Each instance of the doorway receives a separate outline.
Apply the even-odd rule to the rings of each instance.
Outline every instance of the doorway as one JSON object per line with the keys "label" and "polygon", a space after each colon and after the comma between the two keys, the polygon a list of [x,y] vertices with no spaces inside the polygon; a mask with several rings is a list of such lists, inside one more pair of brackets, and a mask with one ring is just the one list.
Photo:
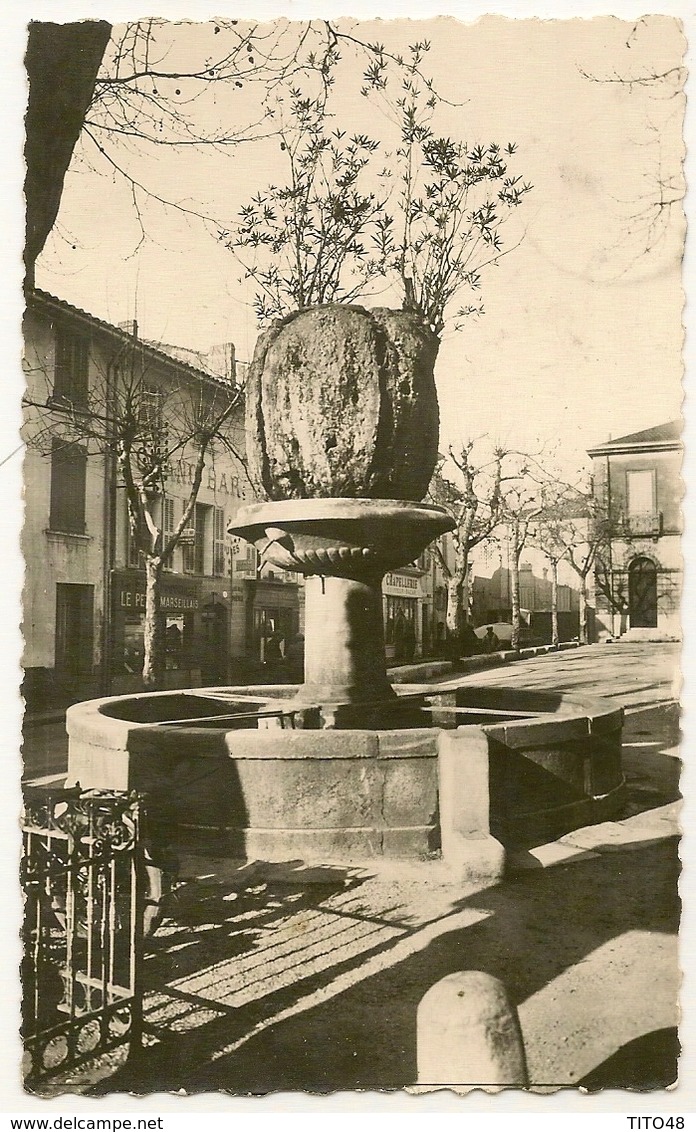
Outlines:
{"label": "doorway", "polygon": [[649,559],[644,557],[640,557],[631,562],[629,569],[629,616],[631,628],[643,627],[648,628],[657,628],[657,572],[655,564]]}
{"label": "doorway", "polygon": [[90,681],[93,675],[94,632],[93,627],[94,605],[94,586],[90,585],[59,583],[56,587],[55,670],[57,679],[71,695],[80,692],[81,686]]}

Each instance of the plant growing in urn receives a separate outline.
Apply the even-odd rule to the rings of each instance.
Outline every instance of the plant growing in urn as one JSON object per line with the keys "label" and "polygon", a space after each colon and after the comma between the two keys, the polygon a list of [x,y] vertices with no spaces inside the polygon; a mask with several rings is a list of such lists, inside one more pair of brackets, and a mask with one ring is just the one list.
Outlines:
{"label": "plant growing in urn", "polygon": [[[415,44],[407,60],[388,55],[372,44],[362,93],[390,101],[395,68],[399,90],[390,105],[399,117],[400,141],[380,172],[372,169],[380,146],[374,139],[330,128],[328,101],[339,56],[324,59],[319,93],[307,98],[298,87],[277,100],[280,146],[289,163],[289,183],[259,192],[243,210],[236,232],[225,236],[256,285],[256,309],[261,323],[271,323],[258,339],[247,382],[247,450],[250,476],[262,498],[273,502],[246,508],[234,530],[254,542],[264,560],[307,574],[304,700],[324,704],[324,725],[355,718],[335,713],[341,707],[394,697],[385,672],[380,586],[385,572],[414,560],[427,544],[454,524],[443,509],[410,501],[424,498],[437,461],[439,421],[434,369],[446,317],[458,323],[481,310],[479,305],[453,306],[463,290],[478,291],[481,269],[503,255],[499,231],[505,213],[518,205],[530,187],[509,176],[499,146],[471,147],[435,135],[431,123],[439,99],[420,69],[428,44]],[[384,289],[395,280],[401,291],[401,310],[356,305],[372,293],[378,281]]]}
{"label": "plant growing in urn", "polygon": [[[398,122],[399,140],[391,152],[380,153],[380,142],[363,134],[349,135],[335,127],[328,105],[340,59],[334,50],[322,59],[318,92],[307,96],[298,86],[279,96],[273,108],[280,148],[288,163],[288,182],[259,191],[243,209],[235,231],[224,235],[256,287],[255,305],[260,324],[272,324],[258,339],[247,385],[247,440],[251,474],[260,493],[270,499],[313,497],[424,498],[437,460],[438,415],[434,373],[440,338],[447,321],[455,328],[483,310],[478,299],[482,271],[504,255],[500,228],[507,214],[518,206],[531,187],[507,170],[515,145],[469,145],[434,133],[433,118],[441,100],[421,68],[430,45],[417,42],[405,59],[387,54],[379,44],[371,44],[361,92]],[[401,292],[401,310],[358,307],[379,285]]]}

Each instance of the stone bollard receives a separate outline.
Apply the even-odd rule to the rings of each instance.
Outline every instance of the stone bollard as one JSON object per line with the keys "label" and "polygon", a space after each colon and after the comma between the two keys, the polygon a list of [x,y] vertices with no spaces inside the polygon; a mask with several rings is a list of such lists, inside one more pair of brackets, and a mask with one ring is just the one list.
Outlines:
{"label": "stone bollard", "polygon": [[480,727],[468,726],[452,731],[442,731],[438,738],[438,765],[439,811],[443,862],[464,883],[492,884],[500,880],[504,872],[505,854],[503,846],[490,832],[489,750],[487,737]]}
{"label": "stone bollard", "polygon": [[526,1087],[528,1083],[523,1041],[516,1008],[510,1002],[503,982],[490,975],[479,971],[454,972],[435,984],[423,997],[417,1010],[417,1064],[419,1085]]}

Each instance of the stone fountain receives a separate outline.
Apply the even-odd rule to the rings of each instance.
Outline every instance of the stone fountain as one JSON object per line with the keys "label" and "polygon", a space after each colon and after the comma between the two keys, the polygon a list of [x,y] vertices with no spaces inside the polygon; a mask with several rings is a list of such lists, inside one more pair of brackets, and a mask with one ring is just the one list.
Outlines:
{"label": "stone fountain", "polygon": [[154,820],[182,836],[213,837],[217,852],[240,858],[360,859],[377,856],[424,857],[440,852],[462,877],[487,882],[501,876],[505,845],[530,844],[611,815],[622,802],[621,712],[601,704],[578,704],[564,696],[472,688],[455,681],[439,686],[390,687],[385,665],[381,587],[384,574],[415,560],[431,541],[454,526],[445,510],[423,503],[438,454],[438,407],[433,377],[438,340],[411,312],[330,305],[293,314],[260,336],[248,377],[246,426],[249,473],[263,502],[242,509],[230,531],[256,545],[262,560],[306,576],[305,667],[303,686],[217,688],[113,698],[75,705],[68,712],[70,780],[86,786],[145,791]]}
{"label": "stone fountain", "polygon": [[414,561],[431,541],[455,525],[445,510],[418,502],[428,489],[438,455],[438,406],[433,374],[438,341],[413,314],[382,309],[369,311],[357,306],[330,305],[289,316],[260,337],[250,370],[247,391],[247,438],[250,475],[259,493],[271,501],[243,508],[230,531],[255,544],[262,562],[305,575],[305,681],[296,698],[303,724],[327,727],[373,726],[405,716],[386,675],[382,607],[382,583],[385,573]]}

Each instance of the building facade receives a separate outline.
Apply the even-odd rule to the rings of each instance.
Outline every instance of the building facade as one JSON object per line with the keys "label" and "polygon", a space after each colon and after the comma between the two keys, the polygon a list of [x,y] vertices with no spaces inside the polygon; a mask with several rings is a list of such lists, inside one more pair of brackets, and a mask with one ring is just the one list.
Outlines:
{"label": "building facade", "polygon": [[[445,604],[442,573],[435,550],[429,547],[414,563],[386,574],[383,583],[383,611],[385,640],[388,663],[408,663],[417,658],[435,656],[444,639]],[[442,619],[442,629],[438,631],[438,613]]]}
{"label": "building facade", "polygon": [[[512,623],[511,587],[512,583],[511,548],[503,526],[495,537],[485,541],[473,549],[470,579],[470,611],[474,626],[500,622]],[[540,642],[549,643],[552,638],[553,587],[549,562],[541,550],[532,544],[524,548],[519,566],[519,595],[522,622],[530,637]],[[561,561],[558,565],[558,583],[556,589],[556,605],[560,640],[573,640],[579,634],[579,601],[577,576],[567,563]]]}
{"label": "building facade", "polygon": [[683,580],[681,499],[683,492],[681,468],[683,450],[680,421],[674,421],[608,441],[589,450],[593,465],[594,494],[610,518],[611,536],[599,561],[595,579],[597,619],[600,636],[619,636],[629,629],[641,635],[658,635],[673,638],[680,637],[680,606]]}
{"label": "building facade", "polygon": [[[110,446],[95,444],[87,427],[83,439],[66,442],[62,424],[69,413],[75,422],[102,403],[105,421],[113,411],[109,397],[124,378],[118,360],[135,351],[146,380],[153,415],[162,414],[163,436],[187,397],[204,397],[233,380],[229,350],[219,352],[228,362],[221,378],[153,344],[138,340],[133,327],[115,327],[42,291],[29,291],[25,321],[25,518],[22,543],[26,566],[23,611],[25,697],[30,708],[39,710],[98,694],[127,692],[141,687],[145,578],[142,559],[131,529],[123,484]],[[218,684],[255,674],[264,661],[264,641],[281,626],[287,635],[300,629],[300,602],[296,576],[273,577],[259,567],[254,549],[226,535],[239,507],[254,499],[240,456],[244,453],[243,402],[239,403],[226,425],[226,443],[213,442],[206,451],[203,474],[189,526],[167,565],[161,582],[160,609],[166,644],[165,687]],[[164,491],[153,506],[164,534],[174,531],[190,493],[198,451],[192,439],[171,455]]]}
{"label": "building facade", "polygon": [[[67,416],[92,413],[101,401],[107,418],[109,392],[122,377],[119,358],[134,350],[147,377],[148,413],[160,420],[164,435],[184,396],[238,381],[244,370],[229,344],[206,353],[140,340],[134,323],[115,326],[40,290],[28,291],[25,321],[25,515],[22,544],[26,566],[23,602],[24,672],[23,692],[30,710],[39,711],[98,695],[128,693],[142,688],[146,575],[143,560],[129,517],[125,487],[109,445],[93,443],[88,432],[67,443],[60,428]],[[244,408],[241,402],[228,423],[227,445],[215,441],[209,446],[192,516],[161,577],[159,608],[165,644],[164,688],[188,687],[302,678],[304,591],[302,576],[261,564],[255,548],[226,532],[241,506],[256,500],[242,462],[231,453],[245,454]],[[393,664],[442,653],[445,639],[446,583],[438,554],[430,548],[413,564],[387,574],[382,589],[387,660]],[[170,458],[165,487],[152,510],[165,536],[175,529],[189,497],[198,453],[191,440]]]}

